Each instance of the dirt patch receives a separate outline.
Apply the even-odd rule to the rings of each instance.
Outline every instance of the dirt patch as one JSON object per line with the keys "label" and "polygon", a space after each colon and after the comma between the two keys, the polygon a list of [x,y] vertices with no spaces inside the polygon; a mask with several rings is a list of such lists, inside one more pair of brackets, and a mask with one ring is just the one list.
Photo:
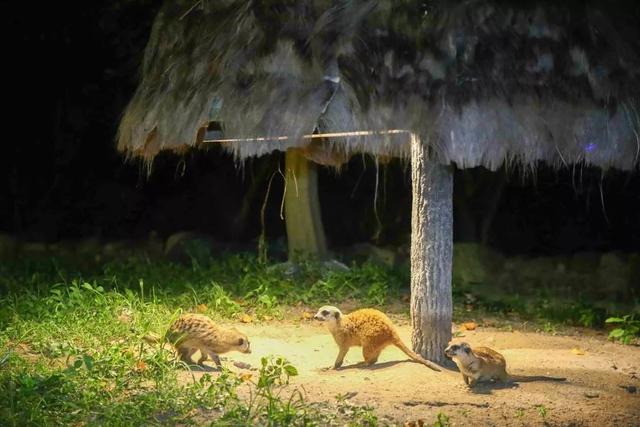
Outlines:
{"label": "dirt patch", "polygon": [[[342,370],[326,370],[333,365],[338,348],[323,326],[312,322],[299,323],[237,324],[251,339],[253,353],[248,355],[236,353],[226,355],[226,366],[232,366],[232,361],[239,361],[258,367],[262,356],[269,354],[285,356],[300,372],[293,380],[292,385],[305,389],[306,400],[314,402],[335,402],[337,395],[349,395],[351,404],[372,406],[381,420],[400,423],[422,419],[432,425],[439,413],[446,413],[453,425],[597,425],[636,426],[640,421],[640,348],[609,343],[604,335],[586,336],[555,336],[531,332],[508,332],[482,327],[465,333],[454,341],[467,341],[473,346],[482,345],[494,348],[505,355],[510,373],[521,375],[541,375],[567,377],[567,382],[533,382],[507,385],[489,384],[468,390],[457,371],[435,372],[421,365],[407,361],[407,356],[393,346],[384,350],[377,364],[372,367],[356,366],[362,359],[361,351],[353,347],[347,356]],[[406,323],[399,326],[399,332],[404,341],[410,343],[410,328]],[[193,372],[197,379],[202,372]]]}

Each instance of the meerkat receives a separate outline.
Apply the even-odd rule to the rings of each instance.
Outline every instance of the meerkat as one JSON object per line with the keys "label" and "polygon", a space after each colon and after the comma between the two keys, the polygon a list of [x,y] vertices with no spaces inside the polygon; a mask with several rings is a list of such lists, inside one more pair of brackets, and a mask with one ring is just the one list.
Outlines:
{"label": "meerkat", "polygon": [[440,371],[438,365],[421,357],[406,346],[401,340],[391,320],[383,312],[373,309],[360,309],[344,316],[339,309],[333,306],[323,306],[318,311],[314,319],[326,322],[327,326],[339,348],[339,352],[334,365],[334,369],[340,368],[350,347],[355,346],[361,346],[365,363],[371,365],[376,363],[382,350],[389,345],[395,345],[413,360],[426,366],[435,371]]}
{"label": "meerkat", "polygon": [[566,378],[551,377],[543,376],[518,376],[508,374],[506,370],[506,361],[503,355],[492,349],[487,347],[477,347],[471,348],[469,344],[464,342],[459,344],[451,344],[445,350],[445,354],[453,360],[461,371],[464,382],[471,388],[479,381],[488,381],[492,380],[504,382],[513,381],[521,382],[538,381],[565,381]]}
{"label": "meerkat", "polygon": [[[199,349],[201,354],[197,364],[201,366],[208,357],[212,359],[217,366],[221,366],[219,355],[233,350],[244,353],[251,353],[250,343],[246,335],[234,328],[224,329],[215,324],[209,317],[199,314],[183,314],[171,325],[165,335],[165,339],[176,349],[182,361],[188,364],[192,363],[192,355]],[[160,342],[160,337],[151,334],[144,337],[146,342],[155,343]]]}

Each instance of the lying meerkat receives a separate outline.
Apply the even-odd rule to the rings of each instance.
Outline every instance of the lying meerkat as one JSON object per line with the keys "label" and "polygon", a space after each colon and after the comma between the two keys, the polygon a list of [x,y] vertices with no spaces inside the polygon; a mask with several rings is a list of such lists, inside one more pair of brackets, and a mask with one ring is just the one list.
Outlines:
{"label": "lying meerkat", "polygon": [[382,350],[389,345],[395,345],[413,360],[426,366],[436,371],[440,371],[439,367],[434,363],[424,359],[410,349],[401,341],[391,320],[383,312],[373,309],[360,309],[344,316],[339,309],[333,306],[323,306],[318,311],[314,319],[326,322],[329,330],[332,334],[339,348],[339,352],[334,365],[335,369],[341,367],[349,348],[353,346],[362,346],[365,363],[369,365],[375,364]]}
{"label": "lying meerkat", "polygon": [[[165,335],[165,339],[174,346],[183,361],[188,364],[192,363],[191,356],[199,349],[201,354],[197,364],[201,366],[208,357],[212,359],[218,367],[222,365],[218,355],[224,353],[235,350],[244,353],[251,353],[249,340],[246,335],[234,328],[224,329],[215,324],[209,317],[199,314],[183,314],[171,325]],[[162,339],[153,333],[144,337],[145,341],[152,343],[157,343]]]}
{"label": "lying meerkat", "polygon": [[465,383],[470,387],[474,386],[478,381],[486,381],[493,380],[505,382],[510,381],[524,382],[535,381],[565,381],[566,378],[551,377],[543,376],[520,376],[508,374],[506,370],[506,362],[504,356],[489,347],[479,347],[471,348],[468,343],[463,343],[457,344],[451,344],[445,350],[445,354],[453,360],[461,371]]}

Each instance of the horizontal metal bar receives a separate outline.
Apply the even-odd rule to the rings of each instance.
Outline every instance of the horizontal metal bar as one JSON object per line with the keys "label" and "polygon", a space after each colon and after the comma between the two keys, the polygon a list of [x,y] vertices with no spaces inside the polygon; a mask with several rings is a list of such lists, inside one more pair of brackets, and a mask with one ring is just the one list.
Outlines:
{"label": "horizontal metal bar", "polygon": [[[380,135],[399,134],[410,134],[413,132],[406,130],[386,130],[382,131],[361,131],[339,132],[315,134],[304,135],[302,139],[333,138],[339,137],[358,136]],[[287,136],[278,136],[276,137],[267,137],[245,138],[223,139],[203,139],[202,143],[225,143],[246,142],[250,142],[273,141],[273,140],[280,141],[288,140],[291,138]]]}

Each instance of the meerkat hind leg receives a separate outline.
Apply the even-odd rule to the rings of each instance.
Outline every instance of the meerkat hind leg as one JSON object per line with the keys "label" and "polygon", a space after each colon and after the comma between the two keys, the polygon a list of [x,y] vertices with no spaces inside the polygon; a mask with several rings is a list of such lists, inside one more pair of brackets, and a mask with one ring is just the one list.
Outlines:
{"label": "meerkat hind leg", "polygon": [[364,360],[367,365],[372,365],[376,363],[378,359],[381,352],[381,349],[373,347],[374,346],[365,345],[367,346],[363,346],[363,354]]}
{"label": "meerkat hind leg", "polygon": [[187,346],[179,346],[177,350],[181,360],[187,364],[192,364],[193,362],[194,361],[190,358],[195,352],[198,349]]}
{"label": "meerkat hind leg", "polygon": [[203,365],[204,361],[207,359],[208,353],[205,349],[201,348],[197,349],[200,351],[200,356],[197,362],[198,365]]}

